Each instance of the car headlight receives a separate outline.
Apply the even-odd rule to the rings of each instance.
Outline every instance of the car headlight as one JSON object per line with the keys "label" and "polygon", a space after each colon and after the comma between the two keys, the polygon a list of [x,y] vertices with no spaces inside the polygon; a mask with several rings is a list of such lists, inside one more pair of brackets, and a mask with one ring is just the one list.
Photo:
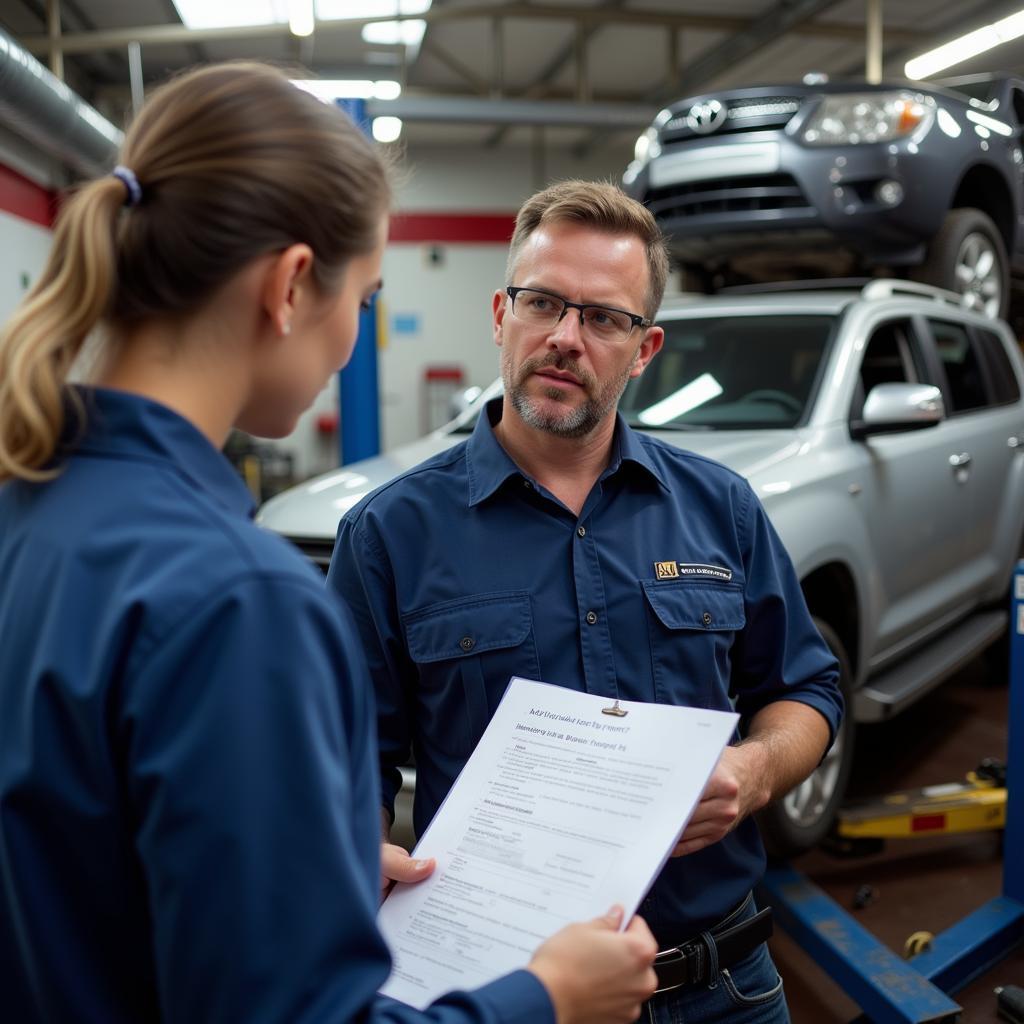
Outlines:
{"label": "car headlight", "polygon": [[636,140],[634,151],[634,159],[640,163],[644,163],[660,154],[659,129],[652,125]]}
{"label": "car headlight", "polygon": [[801,138],[810,145],[860,144],[883,142],[928,130],[934,118],[934,107],[922,97],[906,92],[843,94],[827,96],[804,128]]}

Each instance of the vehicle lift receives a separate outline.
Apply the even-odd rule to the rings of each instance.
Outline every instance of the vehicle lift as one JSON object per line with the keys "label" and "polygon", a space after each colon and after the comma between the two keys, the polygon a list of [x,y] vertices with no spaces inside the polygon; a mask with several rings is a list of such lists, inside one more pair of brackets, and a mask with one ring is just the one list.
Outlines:
{"label": "vehicle lift", "polygon": [[[1005,821],[1002,893],[933,938],[927,948],[908,962],[889,949],[809,879],[789,866],[770,867],[761,887],[781,926],[858,1005],[873,1024],[948,1024],[959,1021],[962,1009],[950,996],[998,963],[1024,941],[1024,795],[1024,559],[1017,564],[1013,581],[1011,606],[1008,741],[1005,789],[999,794],[1001,779],[978,776],[969,785],[980,793],[995,794]],[[959,792],[974,808],[962,816],[965,823],[978,807],[985,818],[985,798]],[[948,812],[924,807],[920,816],[937,828],[940,817]],[[901,820],[911,827],[910,835],[916,815],[912,808]],[[944,830],[953,831],[950,821],[946,816]],[[904,793],[910,800],[923,791]],[[1000,814],[990,803],[986,813]]]}

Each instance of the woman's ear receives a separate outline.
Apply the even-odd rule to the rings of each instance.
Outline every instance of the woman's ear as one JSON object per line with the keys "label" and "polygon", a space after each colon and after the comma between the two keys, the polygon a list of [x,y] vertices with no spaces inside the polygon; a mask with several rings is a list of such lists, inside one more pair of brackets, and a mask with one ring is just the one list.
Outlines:
{"label": "woman's ear", "polygon": [[304,243],[296,243],[276,255],[270,263],[263,278],[262,299],[263,307],[275,332],[280,336],[289,335],[297,309],[313,291],[311,287],[314,256],[312,249]]}

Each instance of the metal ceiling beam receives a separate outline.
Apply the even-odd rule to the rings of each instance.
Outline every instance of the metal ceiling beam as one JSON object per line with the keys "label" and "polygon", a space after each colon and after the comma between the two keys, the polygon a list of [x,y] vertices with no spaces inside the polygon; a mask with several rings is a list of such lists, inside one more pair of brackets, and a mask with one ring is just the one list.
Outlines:
{"label": "metal ceiling beam", "polygon": [[[776,17],[781,9],[775,7],[771,15],[753,20],[735,17],[701,14],[679,14],[659,10],[563,7],[522,4],[506,4],[493,6],[437,7],[417,15],[382,16],[316,22],[316,33],[322,35],[353,32],[368,24],[396,20],[424,20],[430,25],[469,19],[518,18],[532,20],[558,20],[593,26],[616,24],[645,25],[669,29],[687,28],[742,33]],[[63,34],[61,44],[63,54],[70,54],[122,49],[134,40],[146,46],[251,39],[279,39],[290,34],[287,24],[194,29],[174,24],[141,26]],[[819,37],[862,40],[864,30],[858,25],[807,22],[793,25],[787,31]],[[46,34],[23,37],[20,42],[30,53],[46,55],[50,42]],[[911,42],[920,35],[916,31],[888,32],[893,42]],[[808,0],[784,3],[782,8],[810,6]],[[793,21],[784,11],[781,16]]]}
{"label": "metal ceiling beam", "polygon": [[[568,61],[574,58],[578,60],[581,51],[593,36],[604,26],[600,24],[586,24],[578,23],[575,37],[560,48],[542,71],[522,93],[526,98],[537,98],[542,95],[553,80],[557,78]],[[484,141],[484,148],[492,148],[500,144],[504,137],[507,129],[501,127]],[[607,11],[621,10],[624,0],[603,0],[600,9]],[[578,95],[579,100],[584,97]]]}
{"label": "metal ceiling beam", "polygon": [[442,63],[468,84],[473,90],[482,95],[489,95],[491,91],[491,84],[444,47],[434,37],[428,38],[424,37],[420,47],[421,52],[426,52]]}
{"label": "metal ceiling beam", "polygon": [[367,117],[395,116],[407,121],[471,124],[562,126],[611,129],[631,129],[643,127],[649,123],[656,110],[648,105],[566,102],[507,99],[499,100],[469,97],[427,97],[403,96],[395,100],[366,100]]}
{"label": "metal ceiling beam", "polygon": [[[841,0],[782,0],[777,5],[764,13],[702,56],[668,89],[661,89],[652,98],[652,102],[660,104],[668,100],[676,99],[696,90],[704,89],[716,77],[788,33],[799,32],[820,13],[835,5]],[[860,26],[851,26],[857,29],[857,39],[864,40],[864,29]]]}

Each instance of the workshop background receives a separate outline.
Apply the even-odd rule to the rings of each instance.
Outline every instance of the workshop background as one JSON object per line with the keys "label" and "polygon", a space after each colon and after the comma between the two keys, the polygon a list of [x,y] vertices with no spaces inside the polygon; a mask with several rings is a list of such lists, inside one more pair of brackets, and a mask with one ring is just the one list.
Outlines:
{"label": "workshop background", "polygon": [[[525,197],[553,180],[572,176],[620,181],[638,137],[665,104],[686,96],[739,86],[799,81],[815,73],[835,81],[904,79],[908,59],[1021,12],[1019,33],[947,70],[956,76],[999,70],[1024,76],[1024,14],[1021,2],[902,0],[620,0],[226,0],[0,0],[0,322],[6,319],[42,268],[61,191],[83,176],[102,172],[102,140],[111,145],[149,89],[179,69],[229,58],[258,58],[286,64],[300,77],[332,83],[325,96],[356,95],[377,135],[400,154],[401,171],[376,328],[381,450],[403,445],[445,422],[466,389],[487,387],[497,374],[497,352],[491,337],[490,295],[505,284],[505,259],[515,211]],[[914,933],[937,933],[999,891],[1004,869],[998,832],[895,842],[864,858],[843,860],[817,849],[797,864],[899,954]],[[857,796],[957,780],[984,758],[1007,758],[1007,681],[980,658],[904,717],[866,730],[860,740],[851,791]],[[241,458],[257,457],[264,468],[249,480],[261,498],[338,465],[341,423],[337,381],[332,382],[290,438],[274,445],[237,438]],[[837,1024],[855,1019],[859,1009],[793,941],[781,935],[773,942],[796,1024]],[[4,93],[7,76],[28,68],[31,55],[71,92],[92,132],[93,153],[82,145],[85,130],[29,116]],[[1024,954],[1019,950],[958,994],[966,1022],[997,1021],[995,985],[1024,984]],[[54,90],[54,111],[69,98]],[[676,275],[669,291],[684,288]]]}

